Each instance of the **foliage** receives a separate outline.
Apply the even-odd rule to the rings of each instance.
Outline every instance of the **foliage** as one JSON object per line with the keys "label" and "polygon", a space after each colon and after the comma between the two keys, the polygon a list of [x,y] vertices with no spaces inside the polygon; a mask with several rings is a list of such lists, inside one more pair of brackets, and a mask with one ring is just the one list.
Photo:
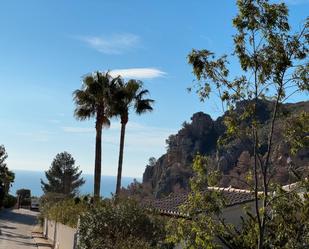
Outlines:
{"label": "foliage", "polygon": [[85,198],[71,198],[52,203],[53,202],[43,202],[43,203],[40,209],[42,217],[45,217],[51,220],[54,220],[63,224],[73,227],[77,227],[77,225],[78,219],[81,214],[85,212],[89,209],[90,205],[88,197],[83,197]]}
{"label": "foliage", "polygon": [[120,192],[120,198],[130,198],[140,201],[146,198],[150,199],[154,198],[151,186],[147,183],[143,183],[143,184],[134,179],[126,188],[123,187]]}
{"label": "foliage", "polygon": [[6,152],[5,147],[2,145],[0,145],[0,208],[2,207],[5,196],[7,196],[8,195],[11,184],[12,183],[13,183],[15,178],[15,174],[11,171],[9,170],[5,161],[6,160],[8,156]]}
{"label": "foliage", "polygon": [[78,192],[79,187],[85,183],[85,179],[81,178],[82,171],[79,171],[79,167],[75,166],[75,162],[74,158],[70,154],[66,152],[61,153],[57,154],[53,161],[49,170],[44,173],[49,183],[45,183],[41,178],[42,190],[46,193],[50,192],[55,193],[60,193],[66,196],[75,196]]}
{"label": "foliage", "polygon": [[[309,201],[307,193],[302,199],[295,190],[299,190],[299,187],[304,188],[304,185],[300,184],[300,186],[292,191],[288,192],[277,186],[276,191],[272,198],[271,212],[269,212],[267,217],[268,225],[268,231],[266,234],[264,248],[271,249],[290,249],[288,248],[299,249],[306,248],[309,244],[309,214],[308,209]],[[247,219],[243,221],[241,233],[234,228],[231,233],[224,232],[224,235],[229,242],[230,246],[229,248],[242,248],[255,249],[258,235],[258,225],[256,221],[256,217],[250,215]]]}
{"label": "foliage", "polygon": [[14,196],[8,194],[4,197],[3,204],[4,208],[10,208],[14,207],[17,202],[17,198]]}
{"label": "foliage", "polygon": [[125,239],[120,239],[116,241],[113,241],[112,244],[108,245],[105,245],[107,246],[103,248],[107,248],[124,249],[142,249],[140,248],[147,249],[159,249],[159,247],[153,246],[152,246],[147,242],[143,240],[137,239],[134,237],[132,237],[130,236]]}
{"label": "foliage", "polygon": [[128,199],[124,200],[118,200],[115,202],[112,200],[107,200],[103,201],[92,208],[87,212],[81,216],[80,225],[80,243],[79,248],[82,249],[121,248],[131,248],[130,245],[134,248],[142,247],[139,248],[156,248],[164,238],[164,224],[162,220],[148,215],[135,201]]}
{"label": "foliage", "polygon": [[151,167],[155,166],[157,162],[157,159],[154,157],[150,157],[148,161],[148,165],[146,167],[148,166]]}
{"label": "foliage", "polygon": [[[213,52],[206,50],[193,50],[188,58],[197,80],[194,86],[199,97],[203,101],[209,98],[212,92],[219,95],[223,105],[227,107],[228,111],[224,121],[226,128],[225,136],[220,138],[221,152],[225,150],[224,145],[233,138],[242,141],[248,139],[252,142],[248,150],[253,152],[253,160],[252,177],[248,183],[253,191],[255,198],[255,213],[248,212],[248,216],[241,228],[237,229],[230,224],[226,224],[220,218],[221,207],[207,199],[207,195],[200,194],[201,188],[208,184],[207,177],[198,173],[208,174],[207,170],[203,171],[201,166],[194,169],[198,171],[196,177],[192,182],[192,193],[186,208],[192,216],[192,226],[179,223],[173,238],[180,241],[185,241],[185,248],[215,248],[214,238],[216,237],[229,248],[283,248],[307,246],[306,241],[297,241],[299,236],[308,237],[305,220],[297,220],[300,211],[305,211],[296,196],[290,200],[283,195],[273,196],[273,191],[277,190],[271,183],[273,172],[274,134],[275,128],[282,113],[280,107],[290,96],[298,92],[309,92],[309,66],[308,62],[309,18],[299,32],[292,33],[288,20],[288,9],[284,3],[273,3],[266,0],[237,0],[238,14],[233,20],[233,24],[237,31],[233,38],[234,42],[234,54],[238,59],[243,73],[237,77],[231,78],[228,66],[229,57],[225,55],[217,58]],[[270,100],[272,114],[267,130],[261,131],[261,127],[258,109],[259,102],[266,99]],[[304,145],[302,138],[302,124],[297,124],[298,128],[290,133],[292,146],[300,148]],[[235,112],[236,106],[241,101],[243,105],[241,115]],[[267,139],[266,147],[261,146],[261,135],[265,135]],[[295,229],[291,237],[287,240],[290,229]],[[198,216],[193,212],[197,207],[200,212]],[[286,218],[291,219],[292,223],[288,224]],[[258,195],[259,189],[264,194]],[[273,236],[281,236],[279,240]],[[206,223],[209,227],[202,228]],[[204,164],[198,159],[200,165]]]}
{"label": "foliage", "polygon": [[30,206],[31,202],[31,190],[27,189],[20,189],[16,191],[16,194],[19,198],[20,205],[29,206]]}
{"label": "foliage", "polygon": [[291,147],[291,152],[292,154],[296,154],[299,149],[304,148],[308,148],[309,146],[309,113],[302,111],[298,116],[289,118],[286,122],[286,126],[285,133],[287,141],[290,143]]}
{"label": "foliage", "polygon": [[268,248],[293,249],[299,249],[304,248],[309,245],[309,204],[308,187],[305,191],[304,185],[299,188],[308,193],[303,196],[303,200],[296,191],[287,192],[278,187],[272,203],[272,213],[269,222],[269,232],[266,239]]}
{"label": "foliage", "polygon": [[193,167],[195,174],[195,176],[190,180],[191,192],[188,197],[188,201],[181,207],[182,214],[187,214],[187,216],[175,220],[171,220],[168,224],[167,229],[170,232],[167,241],[176,244],[181,244],[184,249],[203,248],[211,249],[220,248],[218,244],[215,242],[215,238],[222,226],[216,221],[220,219],[222,209],[224,206],[224,200],[220,193],[212,191],[206,191],[209,182],[214,181],[213,177],[208,172],[207,166],[208,159],[198,154],[194,160]]}
{"label": "foliage", "polygon": [[20,196],[22,198],[30,198],[31,196],[31,190],[29,189],[20,189],[16,191],[16,195]]}
{"label": "foliage", "polygon": [[[241,224],[236,227],[235,224],[227,223],[223,217],[225,205],[225,199],[220,193],[212,191],[205,191],[209,181],[209,177],[207,177],[207,158],[198,155],[194,161],[193,167],[195,171],[195,175],[191,180],[191,187],[192,191],[189,196],[188,200],[181,208],[182,213],[187,215],[182,218],[172,219],[168,222],[167,229],[170,233],[166,241],[181,244],[184,249],[203,248],[221,248],[222,244],[231,249],[255,249],[258,241],[259,229],[256,215],[244,206],[244,216],[239,218]],[[275,192],[269,194],[268,210],[266,218],[267,220],[267,232],[265,236],[264,248],[271,249],[284,249],[293,248],[298,249],[305,248],[309,243],[309,208],[308,181],[306,180],[300,183],[290,191],[283,190],[280,186],[274,186]],[[302,196],[298,193],[304,193]]]}
{"label": "foliage", "polygon": [[11,183],[13,183],[15,178],[15,174],[11,171],[9,170],[5,161],[6,160],[8,156],[6,152],[5,147],[2,145],[0,145],[0,188],[1,186],[6,194],[10,191],[9,190]]}

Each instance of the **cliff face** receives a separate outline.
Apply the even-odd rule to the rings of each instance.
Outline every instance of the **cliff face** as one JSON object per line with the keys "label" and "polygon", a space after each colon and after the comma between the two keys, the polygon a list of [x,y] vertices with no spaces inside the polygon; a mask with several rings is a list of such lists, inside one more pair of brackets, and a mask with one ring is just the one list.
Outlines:
{"label": "cliff face", "polygon": [[[208,114],[200,112],[193,114],[190,123],[185,122],[176,135],[170,135],[166,141],[167,145],[167,152],[156,161],[155,165],[147,166],[143,175],[143,185],[146,185],[157,198],[172,192],[187,191],[189,184],[189,180],[192,175],[192,162],[194,157],[197,153],[209,156],[213,162],[213,165],[226,175],[237,176],[223,179],[220,184],[224,186],[232,185],[236,187],[244,187],[240,181],[234,180],[238,177],[244,175],[248,172],[252,158],[252,151],[250,151],[251,143],[249,139],[245,138],[241,140],[235,139],[230,141],[221,148],[217,148],[217,140],[225,131],[225,127],[223,123],[223,119],[226,114],[214,121]],[[274,137],[275,148],[272,154],[274,164],[278,164],[277,171],[275,174],[275,179],[282,184],[288,183],[287,159],[289,156],[289,148],[282,137],[283,127],[282,123],[286,117],[303,110],[309,112],[309,101],[292,104],[286,104],[281,107],[281,112],[282,116],[277,124]],[[262,141],[266,146],[267,137],[267,132],[271,115],[271,102],[264,101],[260,101],[258,107],[258,117],[262,127],[260,136]],[[309,166],[309,148],[305,148],[296,156],[292,161],[303,166]],[[246,102],[242,102],[237,105],[236,112],[240,115]],[[267,149],[262,143],[261,150],[261,155]]]}
{"label": "cliff face", "polygon": [[143,183],[148,184],[152,187],[155,194],[157,196],[175,191],[178,189],[187,189],[189,179],[192,175],[191,163],[196,153],[205,154],[215,153],[216,143],[218,136],[215,126],[215,123],[210,116],[201,112],[198,112],[193,115],[191,119],[192,123],[184,123],[182,129],[175,135],[170,135],[166,142],[168,146],[167,153],[160,157],[154,166],[147,166],[143,176]]}

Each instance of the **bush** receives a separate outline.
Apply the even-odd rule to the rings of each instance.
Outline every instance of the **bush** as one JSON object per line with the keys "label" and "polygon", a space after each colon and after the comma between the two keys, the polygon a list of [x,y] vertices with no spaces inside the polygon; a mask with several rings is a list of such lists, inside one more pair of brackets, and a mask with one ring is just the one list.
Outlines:
{"label": "bush", "polygon": [[54,220],[68,226],[75,227],[77,226],[78,219],[81,214],[85,212],[89,209],[89,205],[87,201],[77,198],[73,199],[71,198],[69,199],[63,200],[52,204],[49,202],[45,202],[40,211],[42,216],[47,218],[51,220]]}
{"label": "bush", "polygon": [[10,208],[14,207],[17,202],[17,198],[14,196],[10,195],[6,195],[4,198],[3,203],[4,208]]}
{"label": "bush", "polygon": [[81,216],[80,223],[80,229],[79,233],[80,237],[79,249],[97,249],[106,248],[104,249],[142,248],[151,249],[158,248],[159,243],[164,240],[165,236],[164,224],[165,223],[149,215],[132,200],[123,200],[116,203],[110,200],[105,200],[98,205],[92,208],[87,212]]}
{"label": "bush", "polygon": [[16,191],[16,195],[19,196],[20,200],[20,205],[23,206],[30,206],[31,204],[31,190],[27,189],[20,189]]}

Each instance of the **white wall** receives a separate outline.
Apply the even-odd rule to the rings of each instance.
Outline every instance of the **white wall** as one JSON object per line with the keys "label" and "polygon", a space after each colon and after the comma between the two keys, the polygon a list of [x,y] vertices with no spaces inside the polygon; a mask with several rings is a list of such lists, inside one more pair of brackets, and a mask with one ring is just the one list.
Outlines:
{"label": "white wall", "polygon": [[[76,249],[74,248],[75,242],[75,236],[77,232],[77,229],[64,225],[60,223],[56,223],[55,221],[52,221],[45,219],[45,222],[47,222],[47,229],[46,237],[54,243],[55,247],[55,249]],[[44,224],[44,228],[45,226],[46,224]]]}

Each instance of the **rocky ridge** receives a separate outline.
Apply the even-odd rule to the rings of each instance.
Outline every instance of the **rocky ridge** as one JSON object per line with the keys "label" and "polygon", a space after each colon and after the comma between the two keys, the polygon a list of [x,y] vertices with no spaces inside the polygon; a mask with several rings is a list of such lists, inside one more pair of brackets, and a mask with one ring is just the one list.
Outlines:
{"label": "rocky ridge", "polygon": [[[223,178],[220,183],[221,186],[229,186],[245,188],[240,181],[237,181],[237,177],[240,177],[248,172],[252,158],[252,151],[249,150],[251,141],[249,139],[240,141],[236,139],[229,141],[222,149],[217,146],[217,139],[224,134],[225,128],[223,121],[225,114],[214,121],[210,115],[200,112],[193,114],[190,123],[184,122],[177,134],[170,135],[166,141],[167,145],[167,150],[165,154],[158,158],[154,165],[147,165],[143,177],[143,181],[142,185],[156,197],[161,197],[172,192],[176,192],[187,191],[189,186],[189,180],[192,175],[192,162],[194,157],[197,153],[208,156],[213,160],[213,164],[225,175],[238,176]],[[275,149],[272,155],[272,161],[278,165],[277,170],[274,175],[274,179],[278,182],[284,184],[288,183],[289,179],[287,160],[289,156],[289,147],[283,138],[283,123],[286,118],[301,111],[309,112],[309,101],[282,105],[280,109],[280,120],[275,131],[274,138]],[[271,113],[272,103],[268,101],[259,101],[258,106],[258,118],[262,127],[260,136],[262,141],[261,152],[263,155],[263,145],[266,144],[267,134]],[[297,164],[309,168],[309,148],[305,148],[291,159]],[[247,104],[245,101],[237,104],[236,113],[241,114],[243,106]]]}

